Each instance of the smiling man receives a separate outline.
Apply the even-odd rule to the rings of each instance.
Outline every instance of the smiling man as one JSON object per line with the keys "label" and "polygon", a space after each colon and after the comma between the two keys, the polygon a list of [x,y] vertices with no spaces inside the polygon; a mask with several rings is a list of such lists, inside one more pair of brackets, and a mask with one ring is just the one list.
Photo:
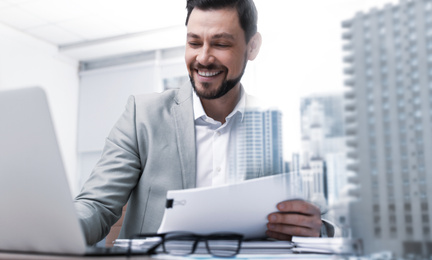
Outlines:
{"label": "smiling man", "polygon": [[245,69],[248,60],[253,60],[258,53],[261,42],[261,35],[257,32],[247,40],[244,30],[241,28],[237,9],[231,7],[229,8],[204,10],[196,8],[191,10],[187,21],[187,40],[185,58],[191,82],[196,94],[200,99],[206,113],[210,117],[222,123],[225,123],[225,117],[232,112],[240,97],[240,81]]}
{"label": "smiling man", "polygon": [[[227,183],[228,151],[237,128],[237,124],[242,120],[247,97],[240,82],[248,61],[256,59],[261,43],[261,36],[257,31],[257,14],[253,0],[187,0],[188,15],[186,21],[187,28],[185,60],[191,83],[175,90],[170,90],[157,94],[130,96],[125,111],[108,136],[102,156],[76,200],[75,205],[89,244],[95,244],[108,233],[111,226],[120,218],[122,207],[128,202],[128,206],[120,237],[127,238],[138,233],[149,233],[156,232],[161,222],[165,205],[166,191],[171,190],[184,189],[218,185]],[[274,207],[276,212],[269,212],[267,236],[278,239],[290,240],[293,235],[306,236],[319,236],[323,226],[320,216],[320,211],[316,206],[304,201],[283,201]]]}

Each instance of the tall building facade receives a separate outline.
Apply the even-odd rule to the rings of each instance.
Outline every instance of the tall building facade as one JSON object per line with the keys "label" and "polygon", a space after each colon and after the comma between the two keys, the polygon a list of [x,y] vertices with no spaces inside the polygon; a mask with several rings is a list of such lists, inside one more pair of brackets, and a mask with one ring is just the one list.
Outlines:
{"label": "tall building facade", "polygon": [[343,108],[343,93],[323,93],[302,98],[300,110],[301,114],[302,156],[302,161],[301,165],[304,184],[311,198],[325,199],[330,206],[340,201],[340,192],[346,184],[345,163],[345,138]]}
{"label": "tall building facade", "polygon": [[347,168],[355,174],[350,182],[358,184],[356,192],[358,198],[357,202],[352,204],[351,215],[354,236],[362,238],[367,253],[389,250],[401,256],[412,254],[432,256],[431,218],[432,214],[432,53],[432,0],[402,0],[396,5],[387,5],[380,9],[372,9],[366,13],[357,13],[353,18],[342,23],[344,44],[343,48],[347,53],[344,59],[348,66],[345,70],[347,77],[345,84],[348,88],[345,97],[347,144],[351,147],[347,154],[353,161]]}
{"label": "tall building facade", "polygon": [[280,110],[274,109],[260,110],[262,109],[249,109],[245,111],[243,125],[238,136],[237,142],[235,159],[232,164],[236,173],[241,175],[248,179],[276,174],[284,172],[283,148],[282,133],[282,114]]}

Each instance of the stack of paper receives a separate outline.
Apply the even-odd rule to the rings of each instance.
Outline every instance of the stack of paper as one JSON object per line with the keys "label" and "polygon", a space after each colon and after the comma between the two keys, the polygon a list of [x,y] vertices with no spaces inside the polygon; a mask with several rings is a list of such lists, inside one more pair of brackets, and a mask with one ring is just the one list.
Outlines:
{"label": "stack of paper", "polygon": [[295,253],[313,253],[336,254],[357,254],[361,248],[358,248],[359,245],[357,240],[344,238],[325,238],[303,237],[293,237],[292,241],[295,245],[292,251]]}

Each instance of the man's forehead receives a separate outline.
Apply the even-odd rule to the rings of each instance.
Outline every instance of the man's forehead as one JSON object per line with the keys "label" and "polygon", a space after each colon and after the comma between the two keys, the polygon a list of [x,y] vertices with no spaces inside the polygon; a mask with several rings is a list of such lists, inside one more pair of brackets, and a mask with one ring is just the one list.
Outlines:
{"label": "man's forehead", "polygon": [[[217,33],[213,35],[212,36],[213,39],[221,39],[234,40],[237,38],[232,34],[224,32],[221,33]],[[187,35],[188,38],[200,38],[200,35],[196,34],[192,32],[188,32]]]}
{"label": "man's forehead", "polygon": [[237,12],[235,8],[211,9],[207,10],[203,10],[198,8],[194,8],[191,13],[187,27],[188,37],[194,34],[196,30],[202,29],[211,30],[209,33],[215,34],[216,37],[223,38],[227,37],[232,39],[234,34],[238,33],[238,30],[242,30],[239,20]]}

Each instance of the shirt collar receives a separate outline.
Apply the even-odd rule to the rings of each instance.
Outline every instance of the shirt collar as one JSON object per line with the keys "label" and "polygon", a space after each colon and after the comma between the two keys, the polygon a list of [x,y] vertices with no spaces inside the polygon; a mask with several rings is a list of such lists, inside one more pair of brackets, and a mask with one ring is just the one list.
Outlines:
{"label": "shirt collar", "polygon": [[[240,113],[242,120],[243,120],[246,103],[246,97],[244,89],[242,85],[240,85],[240,96],[241,96],[239,101],[236,105],[232,112],[225,118],[228,119],[232,117],[237,113]],[[196,120],[200,118],[211,118],[206,115],[200,99],[196,94],[195,91],[193,91],[193,101],[194,119]]]}

